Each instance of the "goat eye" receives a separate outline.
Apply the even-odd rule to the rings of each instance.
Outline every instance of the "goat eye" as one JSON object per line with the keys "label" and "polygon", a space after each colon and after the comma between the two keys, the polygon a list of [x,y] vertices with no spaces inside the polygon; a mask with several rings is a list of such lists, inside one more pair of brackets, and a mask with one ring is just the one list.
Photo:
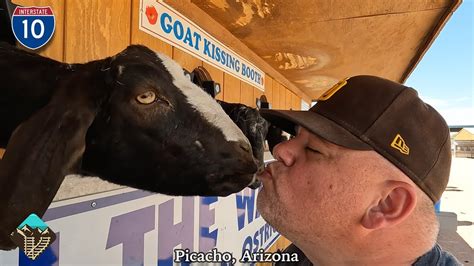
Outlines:
{"label": "goat eye", "polygon": [[150,104],[154,102],[155,102],[156,98],[157,98],[155,93],[151,91],[147,91],[147,92],[140,94],[136,97],[136,99],[139,103],[144,104]]}

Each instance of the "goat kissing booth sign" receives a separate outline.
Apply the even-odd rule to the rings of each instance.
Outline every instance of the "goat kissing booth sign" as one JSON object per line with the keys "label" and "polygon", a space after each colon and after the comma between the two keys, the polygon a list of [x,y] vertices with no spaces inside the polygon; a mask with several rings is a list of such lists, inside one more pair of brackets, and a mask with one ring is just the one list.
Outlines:
{"label": "goat kissing booth sign", "polygon": [[[29,259],[18,249],[11,251],[0,251],[0,265],[4,266],[49,265],[53,266],[72,265],[158,265],[172,265],[175,249],[186,249],[190,252],[201,252],[226,254],[238,261],[247,250],[255,254],[267,249],[278,239],[279,235],[272,227],[265,222],[256,209],[256,200],[258,191],[247,188],[240,192],[224,198],[212,197],[172,197],[129,188],[122,188],[115,190],[61,201],[53,202],[43,217],[44,222],[56,233],[56,240],[39,256],[34,260]],[[187,19],[163,3],[155,0],[141,0],[140,29],[175,46],[179,47],[226,72],[264,91],[264,73],[249,62],[235,53]],[[213,256],[217,260],[226,260],[225,256]]]}
{"label": "goat kissing booth sign", "polygon": [[[190,252],[197,251],[212,253],[213,248],[220,253],[230,253],[238,261],[246,250],[256,254],[260,249],[267,250],[280,235],[262,219],[256,208],[256,199],[259,191],[247,188],[240,192],[227,197],[174,197],[128,188],[51,203],[43,219],[56,234],[56,240],[38,257],[33,262],[20,251],[0,251],[0,266],[49,265],[53,266],[70,265],[158,265],[173,265],[173,250],[178,249],[189,249]],[[214,256],[217,260],[220,256]]]}
{"label": "goat kissing booth sign", "polygon": [[263,91],[264,91],[264,72],[245,59],[241,57],[191,21],[166,4],[161,1],[151,0],[142,0],[140,3],[140,15],[139,26],[141,30],[169,44],[179,48],[229,74]]}

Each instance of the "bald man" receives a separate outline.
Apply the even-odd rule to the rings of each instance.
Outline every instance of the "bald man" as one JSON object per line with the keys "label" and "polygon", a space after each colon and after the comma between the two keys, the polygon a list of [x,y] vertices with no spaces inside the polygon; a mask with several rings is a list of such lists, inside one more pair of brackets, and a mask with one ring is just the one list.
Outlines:
{"label": "bald man", "polygon": [[442,117],[430,106],[424,103],[413,89],[388,80],[372,76],[357,76],[341,81],[321,96],[316,105],[307,111],[262,110],[262,115],[273,124],[294,135],[292,139],[277,145],[272,151],[275,159],[259,177],[264,186],[258,197],[258,208],[264,219],[294,243],[286,251],[299,253],[300,265],[461,265],[451,254],[442,250],[436,242],[439,227],[433,204],[439,200],[447,185],[451,162],[449,129]]}

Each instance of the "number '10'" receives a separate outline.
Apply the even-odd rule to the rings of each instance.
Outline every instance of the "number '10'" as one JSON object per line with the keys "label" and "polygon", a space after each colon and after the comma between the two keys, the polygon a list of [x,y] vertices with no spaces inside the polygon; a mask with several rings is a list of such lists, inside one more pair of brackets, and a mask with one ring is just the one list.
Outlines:
{"label": "number '10'", "polygon": [[[32,37],[36,39],[41,39],[39,38],[43,37],[45,28],[44,25],[43,21],[40,20],[40,19],[36,19],[32,21],[31,26],[31,33]],[[24,26],[24,38],[27,39],[28,37],[28,20],[24,19],[22,22]],[[36,33],[35,28],[36,24],[39,24],[40,27],[39,34]]]}

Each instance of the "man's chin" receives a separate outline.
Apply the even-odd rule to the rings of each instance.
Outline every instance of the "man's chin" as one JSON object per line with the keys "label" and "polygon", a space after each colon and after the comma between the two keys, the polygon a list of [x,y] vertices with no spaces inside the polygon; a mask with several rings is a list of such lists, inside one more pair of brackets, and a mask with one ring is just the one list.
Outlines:
{"label": "man's chin", "polygon": [[266,195],[265,194],[264,188],[262,188],[259,192],[257,198],[257,209],[258,211],[262,216],[265,220],[266,213],[268,212],[268,205],[267,203],[268,199]]}
{"label": "man's chin", "polygon": [[257,208],[263,219],[273,226],[274,222],[276,222],[275,215],[277,212],[275,207],[277,207],[276,204],[271,201],[270,194],[269,196],[266,192],[264,187],[259,191],[257,199]]}

